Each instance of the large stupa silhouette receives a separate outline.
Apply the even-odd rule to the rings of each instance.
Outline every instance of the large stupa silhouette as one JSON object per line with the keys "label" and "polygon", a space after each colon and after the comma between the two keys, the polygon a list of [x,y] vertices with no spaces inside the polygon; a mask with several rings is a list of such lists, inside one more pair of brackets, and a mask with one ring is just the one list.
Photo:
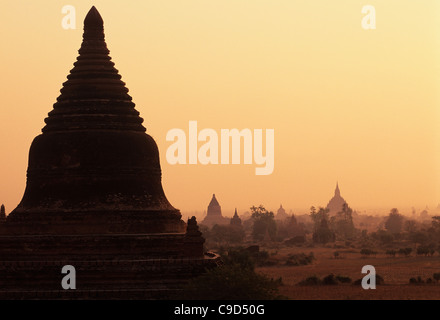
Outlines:
{"label": "large stupa silhouette", "polygon": [[[181,283],[216,264],[217,256],[203,254],[203,240],[194,217],[188,220],[188,224],[182,221],[180,212],[169,203],[162,188],[158,147],[152,137],[146,134],[142,119],[110,57],[104,37],[103,19],[93,6],[85,17],[83,39],[78,58],[61,89],[61,93],[45,121],[46,125],[32,143],[29,154],[26,189],[21,202],[6,218],[0,220],[0,298],[142,298],[165,297],[178,288]],[[77,270],[77,290],[62,290],[61,285],[61,270],[64,265],[73,265]]]}

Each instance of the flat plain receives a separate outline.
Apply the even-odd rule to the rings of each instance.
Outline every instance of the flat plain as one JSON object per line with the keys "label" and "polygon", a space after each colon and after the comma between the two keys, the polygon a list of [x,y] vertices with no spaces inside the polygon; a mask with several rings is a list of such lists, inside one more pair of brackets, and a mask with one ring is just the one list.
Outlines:
{"label": "flat plain", "polygon": [[[289,299],[298,300],[342,300],[346,299],[353,300],[359,299],[366,300],[440,300],[440,282],[426,283],[427,278],[433,278],[433,273],[440,273],[440,257],[438,253],[433,256],[422,256],[412,255],[407,257],[401,256],[392,257],[380,252],[374,256],[365,257],[359,253],[359,249],[338,249],[322,247],[274,247],[269,246],[260,248],[269,252],[269,261],[274,265],[257,267],[256,271],[267,275],[272,278],[282,278],[282,285],[279,289],[280,293]],[[384,279],[384,285],[377,285],[376,289],[365,290],[359,285],[350,284],[299,286],[299,282],[311,276],[322,278],[330,274],[348,276],[354,281],[360,279],[366,275],[361,272],[363,265],[371,265],[375,267],[376,273]],[[312,251],[316,259],[310,265],[290,266],[285,263],[289,255],[300,253],[308,254]],[[410,284],[409,279],[420,277],[425,283],[416,284]],[[339,251],[339,256],[335,259],[334,252]]]}

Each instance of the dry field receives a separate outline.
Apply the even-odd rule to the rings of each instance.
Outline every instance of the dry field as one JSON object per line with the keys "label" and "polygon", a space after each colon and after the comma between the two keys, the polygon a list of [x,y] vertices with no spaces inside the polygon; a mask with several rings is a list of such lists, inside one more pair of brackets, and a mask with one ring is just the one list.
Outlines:
{"label": "dry field", "polygon": [[[280,288],[280,293],[290,299],[298,300],[302,299],[311,300],[338,299],[363,299],[386,300],[397,299],[401,300],[430,299],[440,300],[440,284],[409,285],[409,278],[421,276],[424,281],[440,271],[440,256],[437,254],[432,257],[419,256],[399,257],[390,257],[384,254],[378,254],[374,257],[362,257],[358,249],[338,249],[318,247],[313,248],[295,247],[266,248],[262,247],[261,250],[266,250],[271,254],[270,259],[277,262],[275,266],[258,267],[257,271],[274,278],[282,277],[283,284]],[[349,284],[310,286],[297,286],[298,282],[310,276],[315,275],[322,278],[330,274],[348,276],[354,281],[363,277],[361,270],[364,265],[373,265],[378,275],[384,278],[385,284],[376,286],[376,290],[365,290],[360,286]],[[285,264],[288,254],[303,253],[313,252],[316,259],[311,265],[299,266],[286,266]],[[340,252],[340,256],[337,260],[332,255],[336,251]]]}

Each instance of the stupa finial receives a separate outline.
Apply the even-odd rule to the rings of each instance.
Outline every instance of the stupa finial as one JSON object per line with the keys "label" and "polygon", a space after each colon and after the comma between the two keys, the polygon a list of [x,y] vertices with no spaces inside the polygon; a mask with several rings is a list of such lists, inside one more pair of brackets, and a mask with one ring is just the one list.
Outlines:
{"label": "stupa finial", "polygon": [[103,20],[100,14],[94,5],[89,11],[84,20],[84,30],[89,29],[103,29]]}
{"label": "stupa finial", "polygon": [[338,185],[338,181],[337,180],[335,192],[335,196],[340,196],[340,190]]}

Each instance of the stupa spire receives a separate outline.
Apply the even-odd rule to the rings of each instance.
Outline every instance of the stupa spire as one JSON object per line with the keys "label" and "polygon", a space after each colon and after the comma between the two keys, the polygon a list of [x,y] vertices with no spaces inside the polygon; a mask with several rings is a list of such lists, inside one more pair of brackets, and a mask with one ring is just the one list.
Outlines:
{"label": "stupa spire", "polygon": [[233,216],[230,221],[230,225],[241,226],[241,220],[238,215],[237,210],[237,208],[235,208],[235,212]]}
{"label": "stupa spire", "polygon": [[335,192],[335,196],[338,196],[339,198],[340,194],[340,190],[338,184],[338,183],[337,181]]}
{"label": "stupa spire", "polygon": [[102,30],[103,32],[103,20],[101,16],[95,6],[92,6],[92,7],[89,11],[84,20],[84,30],[94,30],[92,29],[98,30]]}
{"label": "stupa spire", "polygon": [[135,105],[126,87],[112,61],[105,40],[103,20],[97,9],[92,7],[84,20],[84,28],[83,39],[76,62],[61,90],[61,94],[54,105],[54,109],[49,113],[49,117],[45,119],[46,125],[43,129],[43,132],[97,129],[110,129],[138,131],[146,131],[142,124],[143,120],[135,109]]}

